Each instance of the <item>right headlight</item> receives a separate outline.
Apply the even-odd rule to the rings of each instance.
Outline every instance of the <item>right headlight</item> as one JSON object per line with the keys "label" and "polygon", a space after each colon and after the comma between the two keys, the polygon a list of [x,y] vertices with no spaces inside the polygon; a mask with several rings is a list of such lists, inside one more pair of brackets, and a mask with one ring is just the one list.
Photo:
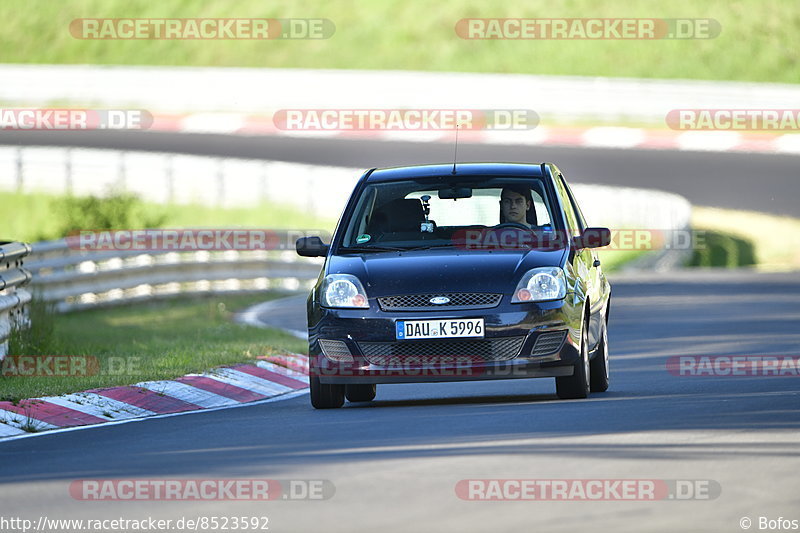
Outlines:
{"label": "right headlight", "polygon": [[345,274],[332,274],[325,277],[321,289],[321,302],[323,307],[340,308],[369,308],[369,305],[366,293],[359,279],[353,275]]}
{"label": "right headlight", "polygon": [[566,293],[566,282],[564,273],[562,269],[558,267],[541,267],[529,270],[522,278],[515,289],[512,299],[512,303],[536,302],[561,299],[565,297]]}

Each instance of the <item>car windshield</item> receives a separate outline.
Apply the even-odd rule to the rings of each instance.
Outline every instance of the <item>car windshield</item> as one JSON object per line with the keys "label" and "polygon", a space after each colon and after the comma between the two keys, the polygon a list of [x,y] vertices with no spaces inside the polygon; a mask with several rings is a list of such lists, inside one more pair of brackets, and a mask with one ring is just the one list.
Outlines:
{"label": "car windshield", "polygon": [[373,251],[453,246],[465,230],[487,230],[498,227],[515,228],[520,231],[549,232],[554,230],[551,203],[541,178],[488,178],[453,181],[435,180],[409,180],[373,183],[364,188],[348,221],[340,246],[346,250]]}

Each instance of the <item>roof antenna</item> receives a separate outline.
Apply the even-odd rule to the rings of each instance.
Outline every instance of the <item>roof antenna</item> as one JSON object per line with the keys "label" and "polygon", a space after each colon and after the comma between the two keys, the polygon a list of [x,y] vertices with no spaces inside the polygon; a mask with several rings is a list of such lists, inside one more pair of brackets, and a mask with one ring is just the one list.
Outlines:
{"label": "roof antenna", "polygon": [[454,155],[454,161],[453,168],[451,174],[455,175],[456,173],[457,150],[458,146],[458,134],[460,125],[458,124],[457,123],[456,130],[455,144]]}

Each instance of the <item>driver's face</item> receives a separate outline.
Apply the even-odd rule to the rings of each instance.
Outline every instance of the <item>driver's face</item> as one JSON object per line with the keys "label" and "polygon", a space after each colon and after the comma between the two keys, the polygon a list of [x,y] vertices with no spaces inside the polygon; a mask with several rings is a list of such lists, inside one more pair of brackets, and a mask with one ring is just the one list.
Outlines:
{"label": "driver's face", "polygon": [[530,207],[530,203],[526,201],[525,197],[518,193],[510,191],[504,191],[501,196],[501,201],[500,201],[502,212],[505,218],[506,222],[510,222],[521,223],[527,225],[526,215]]}

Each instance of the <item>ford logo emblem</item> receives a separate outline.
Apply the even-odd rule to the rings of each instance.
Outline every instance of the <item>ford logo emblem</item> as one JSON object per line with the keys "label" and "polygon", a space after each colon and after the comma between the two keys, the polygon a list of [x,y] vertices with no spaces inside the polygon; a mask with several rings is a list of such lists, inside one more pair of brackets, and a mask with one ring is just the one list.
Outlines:
{"label": "ford logo emblem", "polygon": [[434,297],[429,300],[431,304],[438,305],[442,305],[446,304],[450,302],[450,298],[443,296],[436,296],[438,297]]}

